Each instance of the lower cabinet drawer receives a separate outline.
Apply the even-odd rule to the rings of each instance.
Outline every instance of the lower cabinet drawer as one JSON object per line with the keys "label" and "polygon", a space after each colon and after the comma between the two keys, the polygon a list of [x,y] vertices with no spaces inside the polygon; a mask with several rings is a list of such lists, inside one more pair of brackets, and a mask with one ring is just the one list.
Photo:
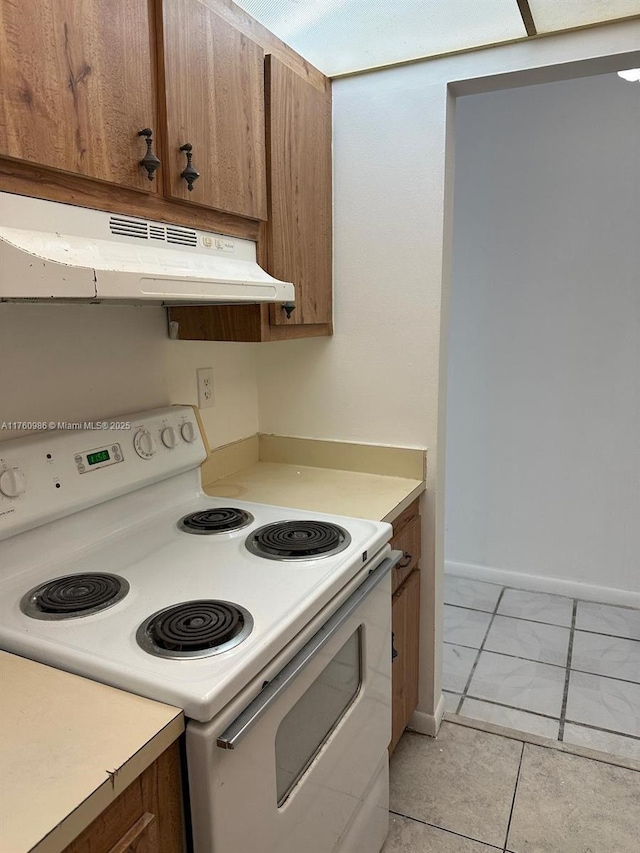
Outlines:
{"label": "lower cabinet drawer", "polygon": [[121,838],[110,850],[109,853],[160,853],[160,849],[158,835],[158,823],[156,815],[145,812],[136,822]]}
{"label": "lower cabinet drawer", "polygon": [[403,556],[393,570],[392,581],[392,594],[396,591],[417,565],[420,559],[421,537],[421,523],[420,516],[416,516],[398,532],[391,540],[391,548],[403,551]]}

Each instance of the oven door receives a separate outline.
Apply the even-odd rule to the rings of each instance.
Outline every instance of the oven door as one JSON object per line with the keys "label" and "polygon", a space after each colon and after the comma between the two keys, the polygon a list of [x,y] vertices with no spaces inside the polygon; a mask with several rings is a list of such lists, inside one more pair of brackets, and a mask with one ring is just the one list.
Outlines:
{"label": "oven door", "polygon": [[[390,570],[402,553],[392,551],[364,580],[235,719],[221,731],[220,719],[207,723],[189,722],[187,732],[187,753],[195,853],[331,853],[353,845],[352,830],[373,789],[386,791],[387,773],[386,752],[391,732],[391,695]],[[377,853],[386,833],[387,807],[384,803],[379,841],[373,853]]]}

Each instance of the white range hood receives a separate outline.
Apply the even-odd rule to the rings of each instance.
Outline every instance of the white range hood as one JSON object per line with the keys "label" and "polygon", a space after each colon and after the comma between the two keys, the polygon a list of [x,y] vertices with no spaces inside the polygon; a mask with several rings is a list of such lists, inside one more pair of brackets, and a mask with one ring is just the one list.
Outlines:
{"label": "white range hood", "polygon": [[256,244],[251,241],[174,225],[6,193],[0,193],[0,301],[55,301],[66,300],[132,302],[146,304],[210,304],[290,302],[295,298],[293,284],[277,280],[264,271],[256,262]]}

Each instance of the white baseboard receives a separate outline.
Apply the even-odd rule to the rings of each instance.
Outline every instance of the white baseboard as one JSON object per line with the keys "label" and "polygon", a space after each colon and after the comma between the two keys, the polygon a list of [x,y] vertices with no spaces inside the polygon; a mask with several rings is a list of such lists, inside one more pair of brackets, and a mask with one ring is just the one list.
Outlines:
{"label": "white baseboard", "polygon": [[482,581],[534,591],[551,593],[586,600],[590,600],[610,604],[640,608],[640,592],[631,591],[584,583],[572,580],[546,577],[467,563],[445,561],[445,573]]}
{"label": "white baseboard", "polygon": [[409,723],[408,728],[419,733],[427,735],[432,737],[436,737],[443,719],[445,710],[445,704],[444,697],[441,692],[435,713],[432,715],[419,710],[414,711]]}

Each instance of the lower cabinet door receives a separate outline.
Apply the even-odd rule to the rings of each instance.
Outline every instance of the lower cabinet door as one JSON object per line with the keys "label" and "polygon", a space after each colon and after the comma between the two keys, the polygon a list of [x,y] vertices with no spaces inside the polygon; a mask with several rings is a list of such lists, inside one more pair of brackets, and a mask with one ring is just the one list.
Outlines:
{"label": "lower cabinet door", "polygon": [[174,743],[163,753],[66,848],[62,853],[184,853],[184,830],[183,825],[180,756],[178,741]]}
{"label": "lower cabinet door", "polygon": [[392,734],[389,751],[393,751],[418,703],[419,620],[420,600],[420,571],[415,569],[393,595],[392,602],[393,659],[392,664]]}

